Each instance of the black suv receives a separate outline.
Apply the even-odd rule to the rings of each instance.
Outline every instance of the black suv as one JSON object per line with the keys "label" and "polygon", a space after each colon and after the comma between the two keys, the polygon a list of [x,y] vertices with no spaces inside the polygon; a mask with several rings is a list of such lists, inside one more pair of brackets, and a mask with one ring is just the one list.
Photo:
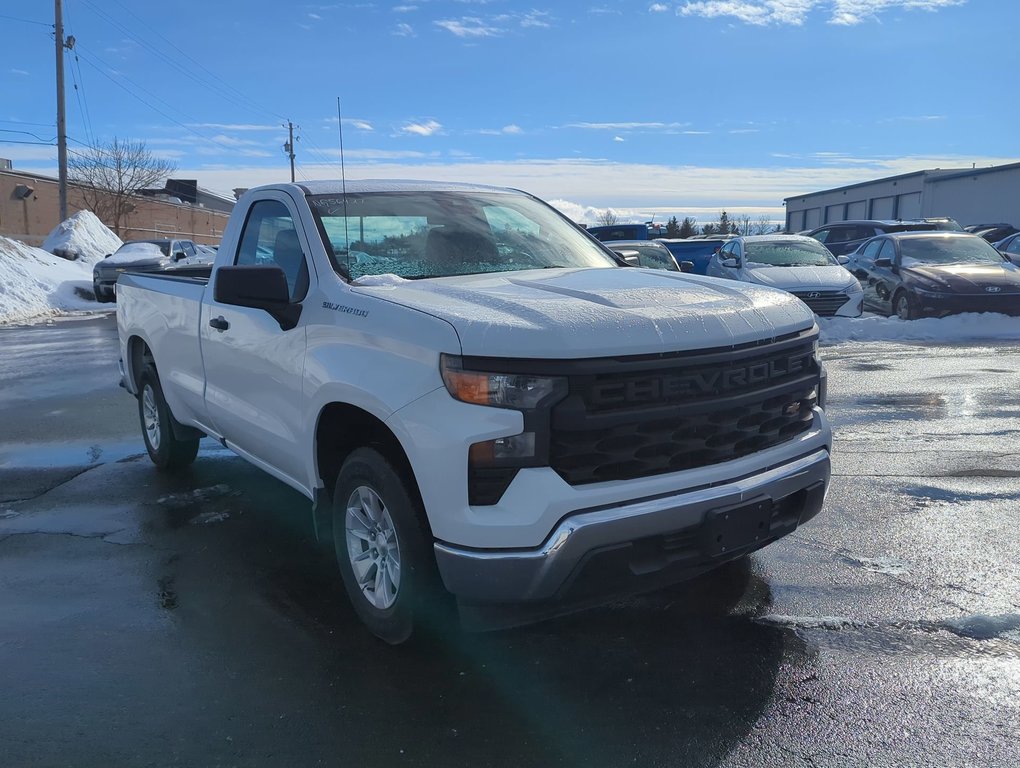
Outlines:
{"label": "black suv", "polygon": [[947,218],[931,218],[910,220],[855,220],[829,223],[804,233],[824,244],[832,254],[837,256],[848,254],[854,251],[866,240],[877,235],[901,232],[942,230],[943,231],[963,231],[955,220]]}

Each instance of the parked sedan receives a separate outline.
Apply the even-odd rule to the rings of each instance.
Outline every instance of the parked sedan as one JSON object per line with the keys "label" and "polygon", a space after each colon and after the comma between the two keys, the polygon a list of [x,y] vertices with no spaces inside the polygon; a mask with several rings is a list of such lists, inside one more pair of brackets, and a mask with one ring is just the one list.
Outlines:
{"label": "parked sedan", "polygon": [[1020,270],[981,237],[972,234],[928,232],[892,234],[874,238],[863,246],[857,260],[857,274],[864,286],[866,307],[885,314],[895,314],[902,318],[937,317],[964,312],[995,312],[1020,316]]}
{"label": "parked sedan", "polygon": [[994,247],[1014,264],[1020,265],[1020,232],[1017,232],[995,243]]}
{"label": "parked sedan", "polygon": [[114,301],[116,296],[116,283],[121,273],[128,272],[168,272],[176,274],[189,274],[208,275],[216,254],[200,250],[192,240],[154,239],[125,242],[114,254],[109,254],[93,268],[94,293],[97,301],[106,303]]}
{"label": "parked sedan", "polygon": [[709,260],[706,275],[732,279],[780,288],[794,294],[819,316],[833,316],[856,317],[862,315],[862,290],[858,280],[843,267],[846,257],[835,257],[814,238],[796,235],[763,235],[739,237],[728,242]]}

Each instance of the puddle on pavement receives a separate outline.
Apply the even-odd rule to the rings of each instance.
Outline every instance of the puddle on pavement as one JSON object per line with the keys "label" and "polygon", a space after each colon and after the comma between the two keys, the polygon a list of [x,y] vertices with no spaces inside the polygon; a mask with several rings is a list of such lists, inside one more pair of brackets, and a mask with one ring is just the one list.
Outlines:
{"label": "puddle on pavement", "polygon": [[[145,447],[140,437],[128,440],[104,442],[84,441],[72,441],[52,443],[12,443],[0,445],[0,469],[28,469],[74,467],[84,467],[117,462],[128,458],[145,455]],[[229,452],[213,441],[207,440],[202,443],[199,456],[214,456]]]}
{"label": "puddle on pavement", "polygon": [[146,452],[143,445],[138,439],[99,443],[88,441],[79,441],[59,443],[8,444],[0,448],[0,469],[16,468],[20,469],[87,466],[116,462]]}

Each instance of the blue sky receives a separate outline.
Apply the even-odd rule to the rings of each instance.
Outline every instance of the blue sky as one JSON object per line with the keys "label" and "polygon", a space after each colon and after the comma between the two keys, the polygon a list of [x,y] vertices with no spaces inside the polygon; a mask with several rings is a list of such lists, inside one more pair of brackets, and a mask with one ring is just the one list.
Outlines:
{"label": "blue sky", "polygon": [[[1020,160],[1020,104],[1014,94],[1020,57],[1008,31],[1020,28],[1020,3],[1002,0],[719,0],[671,2],[562,3],[545,7],[515,0],[410,0],[305,4],[266,2],[131,2],[127,0],[64,0],[66,32],[75,36],[77,59],[68,56],[68,132],[77,147],[96,139],[135,138],[178,163],[177,174],[220,192],[288,178],[283,122],[298,124],[298,178],[338,177],[336,98],[343,100],[346,170],[349,178],[441,178],[521,187],[556,203],[578,219],[593,221],[595,209],[612,207],[628,219],[691,214],[706,222],[720,212],[782,215],[781,200],[794,194],[926,167],[968,167]],[[0,156],[14,159],[15,167],[55,172],[55,150],[51,144],[55,133],[52,3],[40,1],[0,5],[4,44],[0,55]]]}

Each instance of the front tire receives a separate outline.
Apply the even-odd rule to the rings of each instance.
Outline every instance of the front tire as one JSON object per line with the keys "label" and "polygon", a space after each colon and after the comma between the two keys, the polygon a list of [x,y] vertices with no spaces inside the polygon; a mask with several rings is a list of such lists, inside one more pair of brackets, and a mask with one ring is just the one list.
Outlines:
{"label": "front tire", "polygon": [[917,314],[909,295],[904,289],[894,296],[893,306],[895,314],[902,320],[911,320],[916,319]]}
{"label": "front tire", "polygon": [[172,423],[173,417],[164,397],[156,370],[152,365],[146,365],[139,379],[138,408],[143,437],[150,458],[157,468],[164,471],[172,471],[190,465],[196,458],[199,446],[199,438],[180,439],[175,436]]}
{"label": "front tire", "polygon": [[342,466],[335,486],[332,524],[334,548],[346,591],[357,615],[373,634],[390,644],[400,644],[410,638],[426,598],[436,589],[435,565],[428,545],[431,539],[417,495],[412,492],[413,480],[395,468],[382,454],[371,448],[360,448],[351,453]]}

